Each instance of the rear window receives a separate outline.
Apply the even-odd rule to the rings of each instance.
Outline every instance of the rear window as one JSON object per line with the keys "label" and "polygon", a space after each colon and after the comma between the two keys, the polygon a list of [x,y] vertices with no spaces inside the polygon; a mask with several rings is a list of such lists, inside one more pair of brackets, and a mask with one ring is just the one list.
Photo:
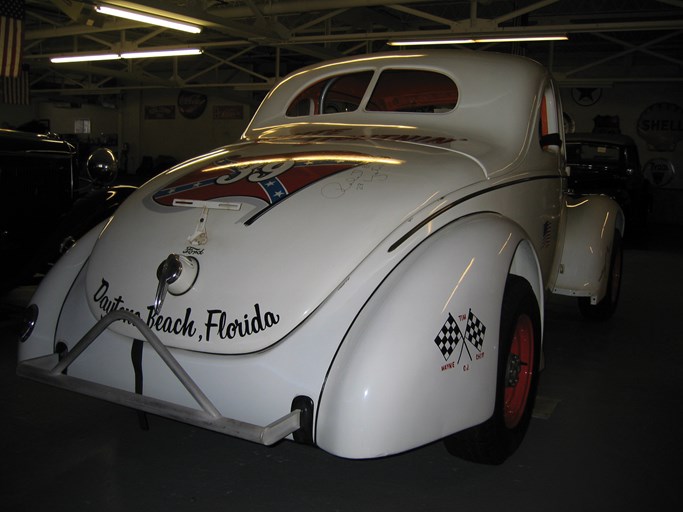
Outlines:
{"label": "rear window", "polygon": [[379,78],[366,108],[367,111],[416,112],[441,113],[450,111],[455,108],[458,97],[458,91],[454,82],[448,77],[442,74],[423,70],[387,70],[382,73]]}
{"label": "rear window", "polygon": [[373,75],[372,71],[362,72],[336,76],[318,82],[308,88],[298,95],[287,110],[287,116],[293,117],[356,111],[358,108]]}
{"label": "rear window", "polygon": [[596,164],[603,163],[619,163],[621,158],[620,146],[616,146],[594,143],[567,143],[567,157],[569,162],[574,163]]}
{"label": "rear window", "polygon": [[[454,82],[447,76],[435,71],[396,69],[383,71],[377,81],[365,109],[371,112],[408,112],[441,113],[454,110],[458,99],[458,90]],[[372,70],[331,77],[311,85],[297,96],[287,109],[286,116],[294,117],[357,111],[373,76]]]}

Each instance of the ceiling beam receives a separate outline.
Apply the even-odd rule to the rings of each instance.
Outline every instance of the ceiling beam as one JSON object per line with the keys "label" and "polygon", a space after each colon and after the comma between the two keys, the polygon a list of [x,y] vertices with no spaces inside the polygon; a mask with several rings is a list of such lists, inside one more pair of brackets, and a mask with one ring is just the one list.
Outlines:
{"label": "ceiling beam", "polygon": [[497,26],[505,22],[519,17],[547,6],[558,2],[560,0],[542,0],[526,7],[515,10],[510,12],[506,14],[493,19],[493,21]]}
{"label": "ceiling beam", "polygon": [[476,28],[464,30],[449,30],[445,29],[379,32],[343,33],[324,35],[300,36],[293,36],[287,43],[313,43],[395,39],[401,37],[422,38],[426,40],[430,38],[446,36],[464,36],[479,35],[483,36],[506,35],[532,35],[554,33],[621,32],[650,30],[654,31],[683,29],[683,19],[677,19],[654,22],[645,21],[635,22],[624,22],[602,23],[535,25],[529,26],[500,27],[496,30],[483,32]]}
{"label": "ceiling beam", "polygon": [[[262,3],[259,8],[264,15],[272,16],[277,15],[299,14],[306,12],[325,11],[339,9],[350,9],[358,7],[374,7],[404,4],[433,3],[433,0],[290,0],[275,2],[267,1]],[[207,11],[223,18],[248,18],[251,14],[250,8],[245,6],[223,5],[214,5]]]}
{"label": "ceiling beam", "polygon": [[[679,66],[683,67],[683,60],[665,55],[660,52],[657,52],[646,49],[647,44],[635,45],[614,37],[601,33],[594,33],[595,36],[602,38],[638,52],[660,59],[670,62]],[[657,43],[664,41],[670,37],[674,37],[683,33],[682,31],[678,31],[660,38],[655,41]]]}
{"label": "ceiling beam", "polygon": [[565,75],[568,76],[574,75],[580,72],[594,67],[638,51],[641,51],[646,48],[670,38],[681,33],[679,32],[668,33],[660,37],[637,46],[633,45],[629,48],[623,51],[617,53],[611,54],[607,57],[586,64],[572,70],[566,72]]}

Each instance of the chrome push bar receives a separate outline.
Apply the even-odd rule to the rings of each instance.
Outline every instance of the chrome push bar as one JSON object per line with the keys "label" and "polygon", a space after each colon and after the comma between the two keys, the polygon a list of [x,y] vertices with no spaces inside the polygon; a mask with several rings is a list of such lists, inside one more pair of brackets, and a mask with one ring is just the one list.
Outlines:
{"label": "chrome push bar", "polygon": [[[90,329],[60,361],[58,354],[52,354],[19,362],[16,372],[19,376],[140,410],[225,434],[265,445],[272,445],[300,428],[300,410],[296,409],[266,426],[260,426],[224,417],[145,322],[135,314],[122,310],[116,310],[107,314]],[[117,388],[87,381],[64,373],[71,363],[112,323],[121,320],[133,324],[166,364],[199,405],[201,410],[175,404]]]}

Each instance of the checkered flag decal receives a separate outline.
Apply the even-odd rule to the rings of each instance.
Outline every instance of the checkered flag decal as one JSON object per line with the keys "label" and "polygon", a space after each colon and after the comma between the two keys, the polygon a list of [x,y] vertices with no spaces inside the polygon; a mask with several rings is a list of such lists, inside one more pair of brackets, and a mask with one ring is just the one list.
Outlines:
{"label": "checkered flag decal", "polygon": [[463,336],[453,316],[449,313],[448,317],[446,321],[439,332],[434,341],[440,350],[445,360],[447,361],[457,346],[459,342],[463,341]]}
{"label": "checkered flag decal", "polygon": [[480,353],[483,345],[486,328],[482,322],[469,310],[465,332],[465,339],[475,347]]}

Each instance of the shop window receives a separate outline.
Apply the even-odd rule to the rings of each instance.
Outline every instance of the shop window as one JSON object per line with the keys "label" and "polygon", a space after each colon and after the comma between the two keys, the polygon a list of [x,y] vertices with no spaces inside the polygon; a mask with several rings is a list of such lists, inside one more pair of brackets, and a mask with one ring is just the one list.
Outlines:
{"label": "shop window", "polygon": [[74,122],[74,133],[79,134],[91,134],[91,123],[89,119],[76,119]]}

